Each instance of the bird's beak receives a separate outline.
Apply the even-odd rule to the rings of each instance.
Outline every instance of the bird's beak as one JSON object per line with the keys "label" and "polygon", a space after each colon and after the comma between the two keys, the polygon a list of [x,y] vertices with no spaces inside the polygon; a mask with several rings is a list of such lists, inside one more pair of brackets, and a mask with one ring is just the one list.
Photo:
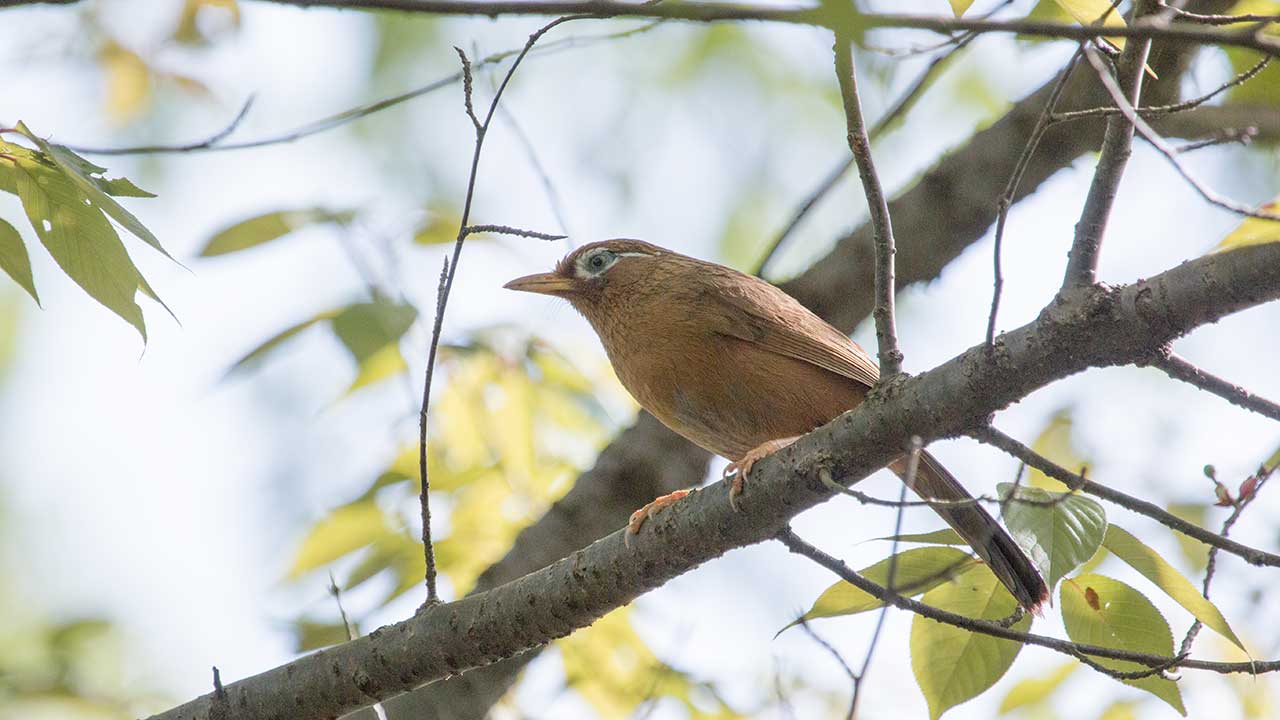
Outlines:
{"label": "bird's beak", "polygon": [[573,281],[555,273],[540,273],[517,278],[505,284],[503,288],[520,291],[551,295],[556,295],[568,292],[573,289]]}

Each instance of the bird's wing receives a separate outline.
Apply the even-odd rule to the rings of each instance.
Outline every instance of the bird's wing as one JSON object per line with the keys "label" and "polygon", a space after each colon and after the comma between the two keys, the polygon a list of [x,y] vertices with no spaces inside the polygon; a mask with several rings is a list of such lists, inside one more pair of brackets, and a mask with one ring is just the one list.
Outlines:
{"label": "bird's wing", "polygon": [[703,299],[718,308],[716,332],[757,344],[773,352],[812,364],[870,387],[879,379],[878,366],[865,351],[847,336],[814,314],[785,292],[762,280],[734,272],[731,276],[715,273]]}

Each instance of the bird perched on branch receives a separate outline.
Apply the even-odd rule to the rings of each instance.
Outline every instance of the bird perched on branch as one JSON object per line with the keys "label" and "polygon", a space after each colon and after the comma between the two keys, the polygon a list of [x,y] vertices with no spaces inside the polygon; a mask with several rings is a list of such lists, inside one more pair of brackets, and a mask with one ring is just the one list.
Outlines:
{"label": "bird perched on branch", "polygon": [[[603,344],[619,379],[640,405],[677,433],[705,449],[730,459],[731,501],[741,492],[753,464],[862,402],[879,377],[877,364],[855,342],[773,285],[718,264],[702,261],[639,240],[617,239],[584,245],[560,261],[553,272],[530,275],[508,282],[505,288],[565,298],[590,322]],[[912,489],[924,499],[942,501],[931,507],[967,541],[1024,608],[1033,610],[1048,597],[1048,590],[1033,564],[998,524],[933,456],[921,451]],[[659,498],[632,514],[627,533],[636,534],[648,516],[688,494],[683,490]],[[890,469],[905,479],[909,459],[905,456],[890,463]]]}

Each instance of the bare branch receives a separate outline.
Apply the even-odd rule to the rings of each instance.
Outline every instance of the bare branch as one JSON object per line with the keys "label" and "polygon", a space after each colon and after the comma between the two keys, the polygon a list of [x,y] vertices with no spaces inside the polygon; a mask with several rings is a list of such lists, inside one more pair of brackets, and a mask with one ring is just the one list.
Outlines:
{"label": "bare branch", "polygon": [[1148,124],[1134,111],[1134,103],[1124,96],[1119,86],[1107,71],[1103,62],[1094,51],[1090,50],[1086,56],[1097,72],[1103,84],[1116,102],[1126,125],[1134,129],[1170,162],[1189,185],[1209,203],[1243,216],[1276,221],[1280,221],[1280,214],[1251,209],[1247,206],[1225,198],[1207,186],[1189,171],[1180,159],[1178,151],[1173,148]]}
{"label": "bare branch", "polygon": [[486,233],[501,234],[551,241],[565,239],[565,235],[558,235],[523,229],[504,225],[481,224],[466,226],[462,232],[467,236],[478,233]]}
{"label": "bare branch", "polygon": [[1173,378],[1190,384],[1221,397],[1236,405],[1275,420],[1280,420],[1280,405],[1267,399],[1255,395],[1246,389],[1205,371],[1197,367],[1171,351],[1151,363]]}
{"label": "bare branch", "polygon": [[873,313],[876,331],[881,381],[889,380],[902,372],[902,354],[898,347],[894,313],[895,292],[894,265],[895,244],[889,208],[875,168],[859,98],[851,48],[852,36],[837,31],[834,44],[835,67],[841,93],[847,127],[847,141],[858,169],[874,230],[875,254],[875,306]]}
{"label": "bare branch", "polygon": [[[1127,117],[1112,117],[1108,120],[1096,169],[1075,233],[1062,286],[1063,290],[1095,283],[1101,245],[1113,204],[1131,152],[1134,127]],[[1150,39],[1127,42],[1119,62],[1120,81],[1116,87],[1123,86],[1120,96],[1133,107],[1139,104],[1145,67],[1150,48]],[[1136,21],[1154,9],[1154,0],[1137,0],[1134,13]],[[1097,55],[1091,47],[1084,46],[1089,61],[1093,63]]]}

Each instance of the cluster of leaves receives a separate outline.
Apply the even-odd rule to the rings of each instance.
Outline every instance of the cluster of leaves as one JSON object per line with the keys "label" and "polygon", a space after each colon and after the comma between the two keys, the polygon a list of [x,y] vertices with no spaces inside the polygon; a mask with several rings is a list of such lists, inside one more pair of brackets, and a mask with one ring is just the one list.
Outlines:
{"label": "cluster of leaves", "polygon": [[[13,128],[2,132],[18,135],[35,145],[35,149],[0,140],[0,189],[17,195],[38,238],[63,271],[95,299],[135,327],[145,340],[147,330],[135,296],[140,292],[164,305],[135,265],[111,221],[116,222],[157,251],[170,258],[156,237],[114,197],[155,197],[124,178],[105,178],[105,168],[94,165],[65,147],[45,141],[20,122]],[[18,231],[8,222],[0,218],[0,267],[39,303],[31,269],[30,257]]]}
{"label": "cluster of leaves", "polygon": [[[1023,484],[1000,484],[999,491],[1003,519],[1018,543],[1038,567],[1051,589],[1058,587],[1058,606],[1069,638],[1074,642],[1168,657],[1176,654],[1169,622],[1143,592],[1118,579],[1093,572],[1111,554],[1244,654],[1244,645],[1217,607],[1168,561],[1133,534],[1108,520],[1103,505],[1034,470]],[[908,549],[859,571],[862,576],[909,596],[922,596],[923,603],[969,617],[996,621],[1011,616],[1017,603],[984,563],[956,547],[966,544],[954,531],[947,529],[928,533],[898,536],[895,540],[931,546]],[[1006,673],[1021,649],[1021,643],[987,636],[915,615],[910,638],[913,671],[934,718],[989,689]],[[880,600],[841,580],[825,590],[801,620],[857,614],[883,606]],[[1088,468],[1072,445],[1070,416],[1058,413],[1032,447],[1065,467]],[[1185,716],[1186,712],[1177,682],[1160,674],[1121,681],[1157,696]],[[1187,562],[1197,570],[1203,570],[1208,547],[1193,539],[1179,536]],[[1133,662],[1098,658],[1097,663],[1121,673],[1147,669]],[[1044,698],[1071,673],[1063,668],[1035,689]],[[1203,520],[1209,503],[1179,505],[1178,514]],[[1019,685],[1004,702],[1012,709],[1028,703],[1018,699],[1031,691]],[[1028,631],[1034,619],[1027,614],[1011,627]],[[1280,465],[1280,451],[1262,465],[1268,473]]]}

